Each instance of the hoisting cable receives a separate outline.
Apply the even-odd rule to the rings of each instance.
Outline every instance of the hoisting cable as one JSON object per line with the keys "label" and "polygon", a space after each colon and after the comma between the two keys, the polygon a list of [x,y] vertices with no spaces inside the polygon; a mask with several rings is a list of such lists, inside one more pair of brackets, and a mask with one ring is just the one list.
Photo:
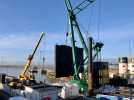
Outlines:
{"label": "hoisting cable", "polygon": [[89,16],[89,20],[88,18],[89,22],[88,20],[87,31],[87,37],[91,36],[92,35],[90,31],[91,31],[92,20],[93,14],[93,10],[94,6],[92,4],[91,7],[90,12],[91,12]]}
{"label": "hoisting cable", "polygon": [[[66,28],[65,39],[66,37],[65,41],[65,45],[67,45],[68,41],[69,31],[69,21],[67,20],[66,24]],[[67,17],[67,19],[68,19],[68,18]]]}
{"label": "hoisting cable", "polygon": [[[97,40],[100,41],[101,41],[100,35],[101,36],[100,30],[101,18],[101,0],[99,0],[98,3],[98,12],[97,25],[97,33],[98,35]],[[101,51],[98,56],[97,54],[97,60],[100,61],[101,61]]]}
{"label": "hoisting cable", "polygon": [[[77,19],[78,22],[80,27],[81,27],[81,30],[83,34],[84,32],[85,41],[88,46],[87,42],[88,44],[88,37],[91,36],[91,32],[89,35],[89,33],[91,26],[92,19],[93,13],[93,7],[95,6],[91,5],[91,11],[90,9],[91,14],[90,12],[89,17],[88,21],[89,19],[88,23],[89,22],[87,26],[87,28],[85,28],[83,24],[82,24],[78,18]],[[84,59],[86,62],[87,57]],[[88,62],[84,63],[84,64],[88,64],[86,63]]]}
{"label": "hoisting cable", "polygon": [[98,16],[97,21],[98,19],[97,24],[97,31],[98,37],[98,41],[100,41],[100,30],[101,18],[101,0],[99,0],[98,3]]}
{"label": "hoisting cable", "polygon": [[87,44],[87,40],[88,36],[86,35],[88,35],[88,31],[80,21],[77,17],[77,20],[79,24],[79,25],[81,28],[82,33],[83,33],[85,38],[87,39],[85,40]]}

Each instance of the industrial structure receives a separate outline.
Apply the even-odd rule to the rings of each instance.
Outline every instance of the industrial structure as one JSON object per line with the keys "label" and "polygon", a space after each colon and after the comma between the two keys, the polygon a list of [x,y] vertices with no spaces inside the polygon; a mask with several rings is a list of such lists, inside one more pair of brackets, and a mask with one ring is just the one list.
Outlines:
{"label": "industrial structure", "polygon": [[130,58],[130,60],[128,64],[128,72],[129,74],[134,76],[134,58]]}
{"label": "industrial structure", "polygon": [[[122,93],[121,90],[124,85],[126,89],[128,93],[130,89],[129,86],[133,87],[133,84],[127,82],[128,75],[132,77],[134,76],[134,58],[128,59],[127,57],[123,57],[119,58],[119,72],[120,78],[119,76],[117,77],[113,77],[110,81],[109,74],[109,63],[97,59],[104,45],[102,42],[95,41],[92,36],[88,37],[88,39],[87,43],[86,43],[81,31],[81,29],[77,20],[77,15],[87,7],[96,1],[94,0],[84,0],[74,8],[70,0],[64,0],[66,5],[68,20],[68,25],[67,35],[66,35],[70,40],[71,45],[56,45],[55,48],[55,76],[53,79],[64,77],[68,77],[68,80],[67,80],[63,82],[47,84],[45,81],[36,81],[34,74],[34,71],[29,71],[32,61],[42,39],[44,35],[43,31],[40,37],[35,46],[31,55],[30,54],[22,71],[18,76],[19,77],[12,77],[5,74],[0,75],[0,79],[1,83],[0,86],[4,89],[13,96],[18,96],[18,95],[28,99],[29,100],[54,100],[65,99],[70,100],[70,98],[72,98],[81,96],[84,98],[81,100],[89,100],[90,97],[94,98],[98,100],[114,100],[112,99],[119,100],[123,100],[121,99],[126,97],[122,96],[121,98]],[[81,46],[76,44],[76,36],[77,34],[81,44]],[[45,71],[41,73],[43,73],[46,75],[47,71]],[[125,78],[127,79],[121,79],[120,77],[121,77]],[[123,93],[126,93],[126,91],[123,91]],[[43,63],[44,61],[46,59],[43,59]],[[121,88],[120,90],[120,86],[122,86]],[[80,99],[75,99],[78,100]]]}
{"label": "industrial structure", "polygon": [[123,77],[125,77],[129,76],[134,77],[134,58],[122,57],[120,58],[119,59],[119,75]]}
{"label": "industrial structure", "polygon": [[100,87],[105,85],[109,83],[109,75],[108,62],[93,62],[93,79],[94,77],[93,83],[93,87],[96,89],[100,88]]}
{"label": "industrial structure", "polygon": [[[94,88],[97,89],[101,86],[108,83],[108,63],[106,62],[97,62],[96,60],[98,55],[101,51],[102,48],[104,44],[100,42],[96,42],[91,36],[88,38],[88,42],[86,43],[81,31],[80,27],[77,21],[77,15],[82,11],[89,5],[93,3],[96,0],[84,0],[79,4],[75,7],[73,7],[70,0],[65,0],[66,7],[67,9],[68,23],[69,27],[68,25],[67,37],[70,38],[71,44],[71,46],[63,45],[56,45],[55,48],[55,62],[56,76],[57,78],[62,77],[68,77],[72,76],[71,80],[63,85],[64,87],[65,88],[63,93],[68,94],[68,93],[72,93],[73,90],[76,90],[75,93],[79,93],[78,92],[83,94],[86,93],[89,95],[93,94]],[[80,41],[82,47],[81,48],[76,45],[76,36],[77,34]],[[75,88],[74,89],[68,89],[71,87]],[[105,75],[102,73],[105,72]],[[65,91],[68,90],[70,91]]]}
{"label": "industrial structure", "polygon": [[18,83],[22,83],[23,86],[25,82],[25,84],[29,83],[27,84],[35,83],[35,80],[33,72],[31,72],[29,71],[31,66],[32,61],[36,52],[39,45],[44,35],[44,34],[42,31],[40,38],[35,47],[31,55],[30,54],[27,60],[25,67],[24,65],[24,70],[22,72],[18,77],[18,79],[16,78],[14,78],[8,82],[8,85],[15,88],[17,87]]}
{"label": "industrial structure", "polygon": [[58,95],[59,91],[61,88],[61,87],[51,85],[45,82],[44,83],[45,79],[43,82],[40,82],[35,79],[34,72],[31,72],[30,69],[32,61],[37,50],[42,39],[44,35],[44,33],[42,32],[40,37],[34,49],[33,50],[32,54],[30,55],[29,56],[27,60],[26,65],[25,64],[24,69],[21,74],[20,74],[18,78],[17,78],[13,76],[9,76],[5,74],[2,74],[0,78],[1,83],[0,84],[1,87],[0,88],[1,89],[7,93],[11,95],[9,96],[21,96],[29,100],[50,100],[50,99],[54,100],[58,99]]}
{"label": "industrial structure", "polygon": [[126,57],[121,57],[123,58],[119,58],[119,75],[123,77],[126,77],[126,75],[128,71],[128,58]]}

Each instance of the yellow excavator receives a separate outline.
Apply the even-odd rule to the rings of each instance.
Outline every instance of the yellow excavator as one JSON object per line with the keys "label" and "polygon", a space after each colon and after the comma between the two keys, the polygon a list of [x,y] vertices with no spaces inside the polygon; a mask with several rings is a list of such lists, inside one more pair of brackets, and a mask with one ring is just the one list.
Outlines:
{"label": "yellow excavator", "polygon": [[8,85],[12,87],[17,86],[15,85],[19,83],[18,82],[28,81],[26,80],[30,81],[28,80],[34,80],[34,76],[31,74],[30,73],[29,71],[28,71],[31,65],[33,59],[36,51],[37,51],[37,47],[38,48],[40,43],[42,39],[45,34],[42,32],[40,38],[37,43],[34,49],[33,50],[32,54],[30,55],[29,56],[26,63],[24,67],[24,69],[18,77],[18,80],[17,78],[18,81],[11,81]]}

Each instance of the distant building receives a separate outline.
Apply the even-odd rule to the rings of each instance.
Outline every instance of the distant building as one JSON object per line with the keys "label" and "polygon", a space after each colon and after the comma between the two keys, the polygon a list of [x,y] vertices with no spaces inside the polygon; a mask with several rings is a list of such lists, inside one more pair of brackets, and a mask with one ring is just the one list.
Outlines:
{"label": "distant building", "polygon": [[122,57],[120,57],[119,60],[119,75],[124,77],[128,76],[128,75],[133,77],[134,75],[134,58]]}
{"label": "distant building", "polygon": [[128,64],[128,72],[130,75],[134,75],[134,58],[131,58],[129,63]]}
{"label": "distant building", "polygon": [[[118,65],[114,65],[117,66],[113,68],[109,67],[109,78],[113,78],[114,76],[118,76],[119,74],[119,70]],[[111,66],[110,64],[109,66]]]}
{"label": "distant building", "polygon": [[118,63],[119,61],[119,75],[125,77],[126,77],[128,70],[128,58],[126,57],[120,57]]}

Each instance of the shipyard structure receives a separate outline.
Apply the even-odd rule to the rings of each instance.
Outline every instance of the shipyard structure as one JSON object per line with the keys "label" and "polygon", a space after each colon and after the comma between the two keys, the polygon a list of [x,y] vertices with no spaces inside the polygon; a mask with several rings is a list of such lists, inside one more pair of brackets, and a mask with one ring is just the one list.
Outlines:
{"label": "shipyard structure", "polygon": [[122,77],[133,77],[134,75],[134,58],[122,57],[120,58],[119,59],[119,75]]}

